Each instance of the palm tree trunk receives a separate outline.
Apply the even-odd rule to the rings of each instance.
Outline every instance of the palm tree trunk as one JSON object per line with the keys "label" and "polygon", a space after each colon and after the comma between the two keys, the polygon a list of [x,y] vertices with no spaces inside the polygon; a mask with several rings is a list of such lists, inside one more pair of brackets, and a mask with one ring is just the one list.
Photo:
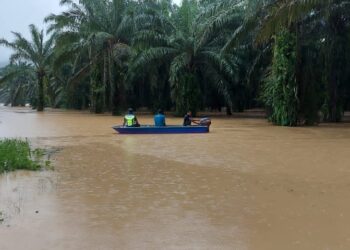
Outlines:
{"label": "palm tree trunk", "polygon": [[232,116],[232,110],[230,105],[227,105],[226,108],[226,115],[228,116]]}
{"label": "palm tree trunk", "polygon": [[329,64],[328,77],[328,85],[329,107],[329,111],[328,122],[338,122],[341,120],[341,116],[339,98],[339,88],[338,84],[340,77],[339,69],[342,69],[341,60],[342,54],[340,45],[339,40],[339,36],[341,28],[339,26],[339,18],[340,18],[337,14],[329,15],[329,20],[328,20],[330,28],[329,29],[329,36],[328,57],[327,59]]}
{"label": "palm tree trunk", "polygon": [[113,65],[111,47],[108,54],[108,59],[109,69],[108,67],[109,75],[109,84],[110,88],[109,99],[110,110],[111,109],[113,115],[117,115],[119,112],[118,113],[117,107],[114,102],[114,98],[116,90],[115,85],[116,84],[113,75]]}
{"label": "palm tree trunk", "polygon": [[113,101],[114,109],[113,113],[116,115],[120,114],[120,112],[121,110],[126,108],[125,90],[124,87],[124,76],[122,73],[118,73],[117,76],[117,78],[114,87],[114,94]]}
{"label": "palm tree trunk", "polygon": [[107,83],[108,67],[107,52],[104,52],[103,59],[103,72],[102,81],[103,83],[101,96],[102,100],[102,110],[103,112],[106,111],[106,107],[108,106],[107,99],[108,101],[107,90]]}
{"label": "palm tree trunk", "polygon": [[336,54],[337,56],[337,49],[336,47],[337,45],[332,39],[330,47],[329,56],[328,58],[329,60],[328,82],[328,86],[329,106],[329,114],[328,121],[331,122],[339,122],[341,118],[339,112],[338,101],[338,79],[339,77],[337,73],[338,70],[337,67],[340,66],[336,61],[337,59]]}
{"label": "palm tree trunk", "polygon": [[38,78],[38,100],[37,111],[41,112],[44,111],[44,81],[45,73],[41,71],[40,70],[37,74]]}
{"label": "palm tree trunk", "polygon": [[329,113],[329,121],[332,122],[338,122],[340,119],[338,113],[338,109],[337,100],[338,102],[337,78],[336,74],[333,72],[331,72],[330,80],[329,85],[329,94],[330,98]]}
{"label": "palm tree trunk", "polygon": [[[96,103],[95,100],[95,83],[92,72],[90,75],[90,112],[93,113],[95,112]],[[92,45],[90,45],[89,48],[89,59],[91,66],[91,67],[95,67],[94,66],[92,62]]]}

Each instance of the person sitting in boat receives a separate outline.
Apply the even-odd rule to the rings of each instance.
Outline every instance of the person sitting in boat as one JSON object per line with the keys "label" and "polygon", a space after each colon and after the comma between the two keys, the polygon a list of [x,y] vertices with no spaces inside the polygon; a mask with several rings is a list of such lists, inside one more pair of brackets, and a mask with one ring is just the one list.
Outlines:
{"label": "person sitting in boat", "polygon": [[140,127],[140,124],[139,124],[136,116],[135,116],[132,108],[130,108],[128,109],[128,113],[126,116],[125,114],[123,126],[130,127]]}
{"label": "person sitting in boat", "polygon": [[163,110],[161,109],[159,109],[157,114],[154,117],[155,126],[166,126],[165,120],[165,116]]}
{"label": "person sitting in boat", "polygon": [[184,117],[183,126],[191,126],[193,122],[194,123],[198,125],[199,125],[199,120],[193,118],[192,116],[192,112],[190,111],[188,111],[186,115]]}
{"label": "person sitting in boat", "polygon": [[211,119],[206,117],[207,118],[198,119],[200,120],[192,118],[192,112],[190,111],[188,111],[184,118],[183,126],[191,126],[192,124],[193,123],[197,125],[210,127],[211,123]]}

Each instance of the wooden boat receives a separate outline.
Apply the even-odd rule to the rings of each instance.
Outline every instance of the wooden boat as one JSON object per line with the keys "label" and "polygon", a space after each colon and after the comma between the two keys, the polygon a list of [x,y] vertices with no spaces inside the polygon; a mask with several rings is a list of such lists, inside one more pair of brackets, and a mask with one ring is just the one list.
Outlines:
{"label": "wooden boat", "polygon": [[209,126],[195,125],[197,126],[153,126],[149,125],[151,126],[130,127],[119,126],[115,126],[112,128],[118,132],[118,133],[123,134],[173,134],[194,133],[208,133],[209,131]]}

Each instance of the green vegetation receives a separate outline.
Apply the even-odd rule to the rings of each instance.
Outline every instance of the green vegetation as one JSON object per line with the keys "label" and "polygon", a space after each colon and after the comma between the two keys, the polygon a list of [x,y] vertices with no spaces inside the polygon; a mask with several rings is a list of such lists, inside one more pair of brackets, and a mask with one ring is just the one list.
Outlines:
{"label": "green vegetation", "polygon": [[11,104],[14,106],[23,106],[27,103],[35,103],[36,89],[37,88],[33,88],[33,84],[35,81],[35,75],[33,72],[32,68],[29,64],[20,62],[15,65],[9,65],[3,69],[2,74],[6,75],[7,79],[3,79],[3,84],[0,90],[0,101],[6,105]]}
{"label": "green vegetation", "polygon": [[275,42],[271,73],[264,87],[263,96],[265,102],[271,110],[270,118],[273,123],[285,126],[294,126],[297,124],[298,114],[298,85],[297,87],[294,68],[296,64],[295,46],[296,42],[295,36],[285,29],[275,36]]}
{"label": "green vegetation", "polygon": [[50,163],[49,161],[43,161],[44,152],[39,149],[31,150],[29,143],[26,141],[15,139],[4,139],[0,141],[0,173],[12,171],[21,169],[22,170],[38,170],[44,167],[49,167]]}
{"label": "green vegetation", "polygon": [[57,15],[51,13],[45,20],[48,26],[46,41],[42,30],[30,25],[31,37],[29,41],[14,31],[15,39],[11,42],[0,38],[0,44],[14,49],[10,65],[0,71],[0,99],[15,106],[30,103],[40,111],[46,106],[58,108],[88,109],[95,113],[111,112],[118,115],[128,107],[171,110],[182,116],[189,108],[194,112],[205,109],[216,110],[226,106],[229,115],[232,111],[239,112],[249,108],[264,107],[268,112],[269,120],[278,125],[291,126],[302,124],[312,125],[321,121],[340,122],[344,112],[350,108],[350,2],[345,0],[219,0],[215,1],[201,0],[183,0],[181,7],[168,0],[78,0],[59,0],[67,10]]}
{"label": "green vegetation", "polygon": [[40,31],[33,25],[29,25],[32,41],[29,41],[23,37],[20,33],[13,32],[16,38],[14,42],[9,42],[3,39],[0,40],[0,44],[2,44],[16,51],[11,55],[11,61],[22,60],[32,63],[32,69],[36,75],[37,87],[36,85],[37,93],[37,98],[36,103],[38,111],[44,111],[44,100],[45,96],[44,91],[44,82],[46,78],[48,67],[53,51],[54,35],[46,41],[44,41],[44,30]]}

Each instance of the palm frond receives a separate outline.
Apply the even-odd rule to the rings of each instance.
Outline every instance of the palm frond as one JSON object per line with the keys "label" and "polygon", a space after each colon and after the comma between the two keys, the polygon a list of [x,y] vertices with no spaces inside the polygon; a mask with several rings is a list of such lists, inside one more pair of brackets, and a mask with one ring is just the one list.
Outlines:
{"label": "palm frond", "polygon": [[170,76],[169,80],[171,84],[173,87],[175,86],[179,83],[180,79],[180,77],[184,71],[185,71],[189,61],[188,54],[186,53],[182,53],[174,58],[170,66]]}
{"label": "palm frond", "polygon": [[149,64],[155,63],[158,61],[166,61],[166,60],[171,58],[176,55],[177,51],[178,50],[170,48],[164,47],[160,47],[156,48],[151,48],[140,53],[132,64],[132,69],[135,68],[139,68]]}
{"label": "palm frond", "polygon": [[267,12],[270,13],[265,19],[256,40],[258,43],[262,43],[270,39],[272,35],[279,32],[284,27],[289,27],[292,23],[296,22],[307,15],[310,15],[316,8],[320,7],[324,7],[329,4],[329,0],[297,0],[285,1],[279,0],[274,4],[267,6]]}

